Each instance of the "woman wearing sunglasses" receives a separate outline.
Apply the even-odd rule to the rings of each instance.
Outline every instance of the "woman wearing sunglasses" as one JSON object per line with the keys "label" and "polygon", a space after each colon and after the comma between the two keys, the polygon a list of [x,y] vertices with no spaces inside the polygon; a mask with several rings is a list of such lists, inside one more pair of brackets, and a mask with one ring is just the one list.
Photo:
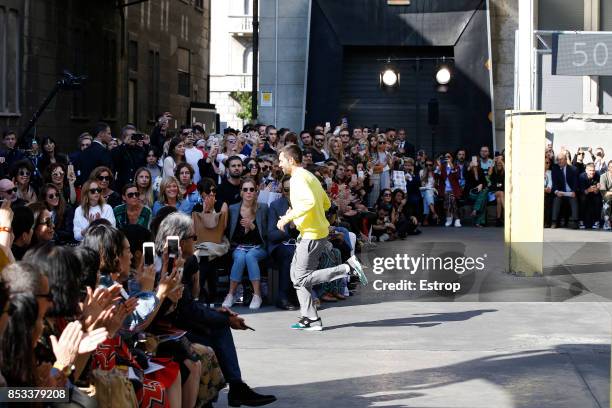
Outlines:
{"label": "woman wearing sunglasses", "polygon": [[421,184],[420,189],[423,201],[423,225],[426,226],[429,224],[429,216],[431,215],[434,224],[437,224],[438,218],[435,207],[435,197],[437,194],[434,168],[434,164],[432,160],[427,159],[420,173]]}
{"label": "woman wearing sunglasses", "polygon": [[55,185],[51,184],[45,184],[41,189],[39,198],[40,200],[51,214],[51,217],[54,223],[55,233],[54,241],[58,244],[74,243],[73,226],[74,210],[64,199]]}
{"label": "woman wearing sunglasses", "polygon": [[66,166],[59,163],[53,163],[48,166],[43,175],[44,182],[53,184],[61,193],[65,201],[75,206],[77,197],[74,185],[76,178],[72,173],[68,174]]}
{"label": "woman wearing sunglasses", "polygon": [[112,207],[106,203],[102,195],[102,189],[97,181],[89,180],[83,184],[81,194],[81,205],[75,210],[75,214],[73,222],[73,228],[74,238],[78,241],[82,241],[84,233],[92,221],[103,218],[111,222],[112,226],[116,226],[116,222]]}
{"label": "woman wearing sunglasses", "polygon": [[34,220],[33,233],[30,245],[31,248],[40,244],[49,242],[53,240],[55,233],[55,229],[53,219],[51,213],[42,202],[36,202],[28,205],[28,206],[32,211],[34,215]]}
{"label": "woman wearing sunglasses", "polygon": [[267,205],[257,203],[257,183],[250,177],[245,177],[242,182],[240,188],[242,201],[229,207],[230,214],[229,233],[230,243],[233,250],[232,254],[233,262],[230,275],[230,287],[222,306],[229,308],[234,304],[234,297],[238,285],[242,280],[242,276],[245,268],[247,269],[254,293],[253,298],[249,306],[250,309],[257,309],[262,305],[259,262],[267,257],[266,245],[267,237]]}
{"label": "woman wearing sunglasses", "polygon": [[122,190],[124,203],[113,209],[117,227],[120,229],[127,225],[137,224],[149,229],[150,222],[152,217],[152,213],[150,209],[142,204],[137,186],[132,183],[127,183]]}
{"label": "woman wearing sunglasses", "polygon": [[114,208],[122,203],[121,196],[110,188],[114,181],[113,173],[108,167],[100,166],[95,168],[92,172],[90,176],[90,181],[96,181],[98,185],[102,190],[101,194],[103,198],[107,204]]}
{"label": "woman wearing sunglasses", "polygon": [[27,203],[37,202],[37,195],[32,186],[31,183],[34,168],[29,160],[22,160],[14,163],[11,173],[12,178],[14,183],[17,188],[17,198],[23,200]]}

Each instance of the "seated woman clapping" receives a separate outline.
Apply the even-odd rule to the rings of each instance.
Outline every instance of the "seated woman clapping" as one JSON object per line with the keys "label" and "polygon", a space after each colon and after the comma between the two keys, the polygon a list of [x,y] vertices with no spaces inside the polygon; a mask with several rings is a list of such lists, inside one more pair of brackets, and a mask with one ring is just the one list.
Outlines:
{"label": "seated woman clapping", "polygon": [[250,309],[258,309],[262,303],[260,283],[260,273],[259,262],[267,257],[266,245],[267,237],[267,205],[257,203],[258,191],[256,181],[248,176],[241,182],[241,202],[230,206],[230,215],[229,232],[230,244],[234,248],[232,256],[234,261],[231,270],[229,291],[223,303],[223,307],[231,307],[234,302],[234,296],[239,283],[241,282],[244,269],[248,270],[250,280],[253,286],[254,295],[250,305]]}
{"label": "seated woman clapping", "polygon": [[73,231],[75,240],[82,241],[84,232],[93,220],[102,218],[108,220],[114,227],[116,223],[112,207],[106,203],[104,198],[101,196],[102,190],[97,181],[88,180],[83,184],[81,194],[81,205],[75,211],[73,223]]}

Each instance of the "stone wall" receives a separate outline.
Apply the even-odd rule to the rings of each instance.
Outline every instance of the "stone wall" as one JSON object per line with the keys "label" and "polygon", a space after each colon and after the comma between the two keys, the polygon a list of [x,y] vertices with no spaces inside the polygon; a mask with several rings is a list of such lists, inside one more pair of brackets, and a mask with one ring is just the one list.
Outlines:
{"label": "stone wall", "polygon": [[518,0],[490,0],[491,30],[493,74],[493,86],[496,148],[501,151],[504,145],[505,131],[505,110],[514,108],[514,78],[515,32],[518,28]]}

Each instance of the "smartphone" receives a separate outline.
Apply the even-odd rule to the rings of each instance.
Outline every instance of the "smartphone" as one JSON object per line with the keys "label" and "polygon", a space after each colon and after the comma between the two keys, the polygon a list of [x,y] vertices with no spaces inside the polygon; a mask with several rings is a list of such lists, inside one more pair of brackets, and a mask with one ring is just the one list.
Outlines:
{"label": "smartphone", "polygon": [[472,161],[473,165],[477,165],[477,156],[472,156]]}
{"label": "smartphone", "polygon": [[153,242],[144,242],[142,247],[142,251],[144,259],[144,265],[146,266],[153,265],[154,263],[154,246],[155,246]]}
{"label": "smartphone", "polygon": [[254,331],[256,330],[252,328],[244,323],[243,322],[243,327],[246,327],[244,328]]}
{"label": "smartphone", "polygon": [[364,175],[364,171],[360,170],[358,172],[358,177],[360,178],[364,178],[365,174]]}
{"label": "smartphone", "polygon": [[170,258],[177,258],[179,253],[179,237],[177,236],[168,236],[166,239],[168,251],[168,254]]}
{"label": "smartphone", "polygon": [[122,297],[125,300],[123,301],[127,301],[129,299],[129,295],[126,290],[122,287],[120,291],[120,293]]}
{"label": "smartphone", "polygon": [[587,152],[589,148],[588,146],[584,147],[580,147],[581,150]]}
{"label": "smartphone", "polygon": [[325,124],[325,128],[328,129],[332,128],[331,127],[331,123],[330,122],[326,122]]}

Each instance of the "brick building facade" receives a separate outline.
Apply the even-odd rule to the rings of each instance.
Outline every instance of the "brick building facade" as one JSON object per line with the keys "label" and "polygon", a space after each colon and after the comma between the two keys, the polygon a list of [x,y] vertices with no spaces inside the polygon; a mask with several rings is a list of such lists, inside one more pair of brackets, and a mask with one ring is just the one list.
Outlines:
{"label": "brick building facade", "polygon": [[124,7],[120,6],[134,0],[0,0],[0,43],[4,44],[0,57],[5,63],[0,65],[0,129],[23,130],[36,110],[52,89],[64,69],[88,77],[80,91],[60,91],[40,118],[35,130],[38,137],[48,135],[55,138],[63,149],[74,149],[78,134],[90,129],[95,122],[103,120],[110,124],[115,135],[124,123],[133,123],[143,130],[151,129],[156,113],[167,111],[174,113],[177,126],[185,122],[191,102],[208,102],[209,76],[210,0],[147,0]]}

